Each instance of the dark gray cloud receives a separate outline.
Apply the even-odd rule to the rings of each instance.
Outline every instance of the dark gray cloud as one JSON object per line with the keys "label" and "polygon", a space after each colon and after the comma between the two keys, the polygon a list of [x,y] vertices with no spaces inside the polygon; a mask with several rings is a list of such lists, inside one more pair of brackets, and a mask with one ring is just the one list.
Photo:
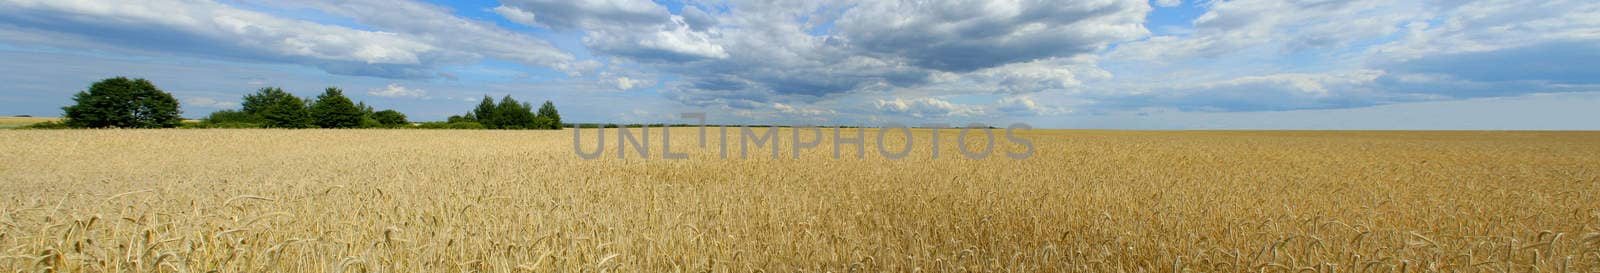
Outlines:
{"label": "dark gray cloud", "polygon": [[503,0],[502,4],[534,15],[534,19],[539,25],[558,30],[585,29],[618,25],[625,27],[647,27],[668,23],[671,17],[666,8],[649,1],[585,1],[563,0]]}
{"label": "dark gray cloud", "polygon": [[1051,57],[1065,57],[1094,52],[1112,43],[1139,38],[1149,34],[1143,25],[1144,16],[1150,9],[1145,0],[1124,1],[1015,1],[1011,2],[959,1],[910,2],[906,1],[871,1],[847,10],[836,24],[837,35],[847,40],[853,49],[885,58],[902,58],[917,66],[944,71],[964,72]]}

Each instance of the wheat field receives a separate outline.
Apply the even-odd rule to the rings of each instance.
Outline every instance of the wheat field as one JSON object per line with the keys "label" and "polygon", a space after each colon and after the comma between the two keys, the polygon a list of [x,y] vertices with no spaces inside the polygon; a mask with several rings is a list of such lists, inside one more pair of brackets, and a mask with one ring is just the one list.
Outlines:
{"label": "wheat field", "polygon": [[[1017,161],[997,153],[1021,150],[1017,145],[996,145],[997,154],[979,161],[960,157],[953,130],[943,131],[939,159],[931,159],[930,132],[918,129],[910,157],[890,161],[876,153],[875,131],[867,132],[867,159],[833,158],[830,140],[791,159],[789,130],[780,131],[781,159],[760,148],[750,159],[738,159],[738,143],[729,146],[731,159],[721,159],[713,134],[709,148],[699,148],[696,128],[673,129],[673,150],[688,152],[688,160],[661,159],[660,128],[653,128],[650,159],[617,158],[614,130],[601,160],[581,160],[574,152],[572,131],[359,130],[0,130],[0,272],[967,272],[1598,272],[1600,261],[1600,132],[1233,132],[1032,130],[1022,134],[1037,146],[1032,158]],[[593,149],[594,129],[583,130],[584,149]]]}
{"label": "wheat field", "polygon": [[17,128],[36,123],[57,121],[61,120],[59,118],[47,117],[0,117],[0,129],[6,129]]}

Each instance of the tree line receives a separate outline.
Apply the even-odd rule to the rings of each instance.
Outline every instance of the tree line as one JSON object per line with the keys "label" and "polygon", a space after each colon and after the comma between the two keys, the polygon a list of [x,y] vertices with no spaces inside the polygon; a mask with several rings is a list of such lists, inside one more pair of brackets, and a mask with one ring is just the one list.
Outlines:
{"label": "tree line", "polygon": [[536,112],[532,111],[531,105],[525,102],[519,102],[508,95],[496,103],[492,97],[486,96],[482,99],[477,107],[463,115],[456,115],[448,117],[446,122],[452,124],[464,124],[471,127],[474,123],[489,129],[560,129],[562,126],[561,117],[551,101],[545,101]]}
{"label": "tree line", "polygon": [[314,98],[302,98],[276,87],[265,87],[243,97],[240,110],[221,110],[212,113],[198,123],[186,123],[182,120],[178,102],[171,94],[161,90],[148,80],[116,77],[93,83],[88,90],[74,94],[74,105],[63,107],[63,121],[35,124],[29,128],[335,128],[440,128],[463,129],[561,129],[560,117],[552,102],[546,100],[536,113],[529,104],[516,101],[508,95],[497,104],[487,95],[479,106],[463,116],[452,116],[445,122],[410,123],[402,112],[390,109],[378,111],[364,103],[351,100],[338,87],[330,87]]}
{"label": "tree line", "polygon": [[391,128],[411,126],[405,115],[397,111],[389,109],[378,111],[362,102],[355,102],[344,95],[342,90],[336,87],[326,88],[323,93],[314,98],[301,98],[276,87],[266,87],[243,97],[240,110],[224,110],[213,112],[201,122],[211,127],[234,128]]}

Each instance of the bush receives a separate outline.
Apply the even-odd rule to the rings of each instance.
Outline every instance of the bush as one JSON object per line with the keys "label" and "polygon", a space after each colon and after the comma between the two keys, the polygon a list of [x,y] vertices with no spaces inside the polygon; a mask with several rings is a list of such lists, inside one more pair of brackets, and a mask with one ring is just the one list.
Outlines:
{"label": "bush", "polygon": [[185,129],[236,129],[259,128],[264,128],[265,126],[260,123],[236,122],[223,122],[219,123],[203,122],[197,123],[185,123],[178,128]]}
{"label": "bush", "polygon": [[485,125],[475,122],[424,122],[414,128],[425,129],[486,129]]}
{"label": "bush", "polygon": [[392,128],[395,127],[401,127],[410,125],[407,118],[404,114],[394,110],[383,110],[371,114],[370,118],[376,122],[379,126]]}
{"label": "bush", "polygon": [[475,122],[460,122],[456,123],[450,123],[450,129],[486,129],[485,125]]}
{"label": "bush", "polygon": [[63,123],[54,121],[43,122],[30,124],[19,128],[20,129],[69,129],[70,127]]}
{"label": "bush", "polygon": [[238,124],[245,123],[256,124],[260,124],[264,122],[259,116],[236,110],[221,110],[212,113],[206,118],[202,120],[203,123],[208,124],[221,124],[225,123]]}
{"label": "bush", "polygon": [[130,79],[123,77],[116,77],[93,83],[87,91],[80,91],[73,97],[76,104],[62,108],[65,113],[65,125],[76,128],[168,128],[177,127],[181,122],[179,102],[168,93],[159,89],[152,83],[144,79]]}
{"label": "bush", "polygon": [[535,117],[532,128],[537,129],[560,129],[560,124],[556,122],[556,121],[546,117]]}

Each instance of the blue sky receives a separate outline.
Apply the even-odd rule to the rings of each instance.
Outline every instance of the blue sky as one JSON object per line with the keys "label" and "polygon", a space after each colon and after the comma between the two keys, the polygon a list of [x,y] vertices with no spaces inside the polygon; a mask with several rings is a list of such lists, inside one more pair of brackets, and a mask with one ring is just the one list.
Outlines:
{"label": "blue sky", "polygon": [[1592,1],[1174,1],[777,1],[491,0],[459,1],[371,0],[320,1],[310,0],[0,0],[0,107],[0,115],[56,116],[73,94],[99,79],[116,76],[144,77],[181,99],[185,116],[197,118],[216,110],[237,108],[240,96],[271,85],[308,97],[331,85],[373,106],[400,110],[415,120],[437,120],[469,110],[481,97],[510,95],[524,101],[553,100],[569,122],[679,122],[679,112],[708,112],[711,122],[755,124],[1026,123],[1047,128],[1192,129],[1600,129],[1600,29],[1600,3]]}

